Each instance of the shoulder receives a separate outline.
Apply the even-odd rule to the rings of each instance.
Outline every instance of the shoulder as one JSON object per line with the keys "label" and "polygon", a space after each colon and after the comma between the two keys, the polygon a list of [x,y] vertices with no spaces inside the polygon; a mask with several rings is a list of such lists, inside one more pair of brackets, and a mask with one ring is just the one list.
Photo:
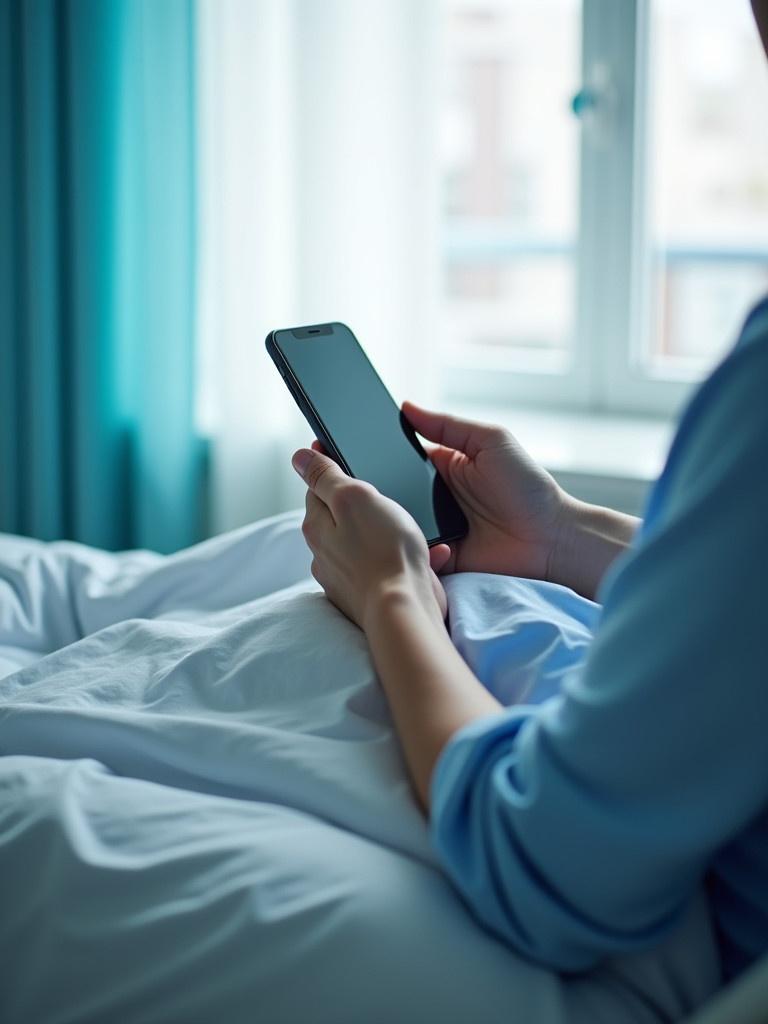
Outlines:
{"label": "shoulder", "polygon": [[704,501],[717,502],[723,499],[725,486],[748,490],[751,499],[758,499],[758,504],[768,503],[768,473],[764,470],[768,459],[768,298],[753,309],[746,321],[735,346],[698,389],[682,416],[664,471],[651,496],[646,519],[647,529],[682,507],[691,508]]}
{"label": "shoulder", "polygon": [[735,347],[734,351],[753,345],[762,345],[764,349],[768,343],[768,295],[753,307],[746,319]]}

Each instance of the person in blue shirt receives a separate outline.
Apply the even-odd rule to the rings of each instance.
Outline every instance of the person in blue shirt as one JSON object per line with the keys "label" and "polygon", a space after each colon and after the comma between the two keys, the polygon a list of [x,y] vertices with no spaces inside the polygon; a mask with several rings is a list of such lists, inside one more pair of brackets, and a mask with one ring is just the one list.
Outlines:
{"label": "person in blue shirt", "polygon": [[[430,549],[409,514],[364,482],[348,478],[318,447],[298,450],[292,462],[309,487],[303,533],[314,555],[313,574],[333,602],[365,631],[377,670],[388,698],[417,796],[429,815],[434,843],[451,878],[479,919],[518,952],[559,971],[585,971],[612,954],[653,947],[673,929],[702,885],[709,896],[727,979],[768,950],[768,298],[748,318],[736,346],[700,388],[686,409],[643,521],[572,499],[528,457],[508,431],[404,405],[403,410],[421,435],[436,443],[431,455],[467,514],[470,532],[463,541]],[[506,574],[558,582],[603,604],[601,619],[585,663],[557,695],[536,706],[504,708],[478,681],[454,647],[445,626],[446,598],[438,574],[464,571]],[[754,0],[753,9],[768,50],[768,2]]]}

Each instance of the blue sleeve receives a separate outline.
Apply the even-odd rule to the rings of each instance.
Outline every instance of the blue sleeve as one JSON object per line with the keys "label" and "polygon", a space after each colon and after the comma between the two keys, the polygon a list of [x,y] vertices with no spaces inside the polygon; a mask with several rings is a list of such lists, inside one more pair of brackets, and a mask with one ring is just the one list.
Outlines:
{"label": "blue sleeve", "polygon": [[654,945],[680,918],[716,850],[740,833],[765,805],[768,794],[765,580],[768,564],[768,344],[736,352],[704,386],[686,414],[654,499],[656,506],[632,552],[615,568],[604,594],[603,615],[584,668],[569,679],[561,694],[538,708],[519,708],[472,724],[455,735],[441,754],[432,782],[432,838],[446,870],[478,918],[516,950],[548,966],[565,971],[588,969],[607,955]]}

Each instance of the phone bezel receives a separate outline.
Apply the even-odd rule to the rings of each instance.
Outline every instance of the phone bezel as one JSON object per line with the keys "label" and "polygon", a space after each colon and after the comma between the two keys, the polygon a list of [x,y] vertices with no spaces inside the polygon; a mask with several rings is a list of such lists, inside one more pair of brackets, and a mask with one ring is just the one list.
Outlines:
{"label": "phone bezel", "polygon": [[274,336],[277,331],[273,331],[267,336],[266,344],[267,349],[291,394],[302,413],[327,451],[349,476],[353,476],[350,469],[326,428],[317,410],[304,390],[279,346]]}

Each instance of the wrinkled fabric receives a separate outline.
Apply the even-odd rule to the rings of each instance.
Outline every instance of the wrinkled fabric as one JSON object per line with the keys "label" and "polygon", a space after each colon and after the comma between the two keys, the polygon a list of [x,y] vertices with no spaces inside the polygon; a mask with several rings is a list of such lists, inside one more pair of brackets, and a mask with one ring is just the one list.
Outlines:
{"label": "wrinkled fabric", "polygon": [[[90,1021],[150,1022],[267,1021],[387,1022],[546,1021],[550,1024],[653,1023],[681,1017],[716,988],[719,969],[706,902],[702,897],[665,941],[649,953],[609,959],[584,977],[561,977],[518,956],[476,924],[440,868],[410,788],[387,706],[362,633],[329,604],[312,580],[297,513],[265,521],[166,558],[142,551],[112,555],[75,545],[0,538],[0,652],[9,671],[0,681],[0,951],[0,1019],[9,1024]],[[598,609],[560,587],[470,573],[446,580],[454,642],[502,700],[547,698],[584,656]]]}

